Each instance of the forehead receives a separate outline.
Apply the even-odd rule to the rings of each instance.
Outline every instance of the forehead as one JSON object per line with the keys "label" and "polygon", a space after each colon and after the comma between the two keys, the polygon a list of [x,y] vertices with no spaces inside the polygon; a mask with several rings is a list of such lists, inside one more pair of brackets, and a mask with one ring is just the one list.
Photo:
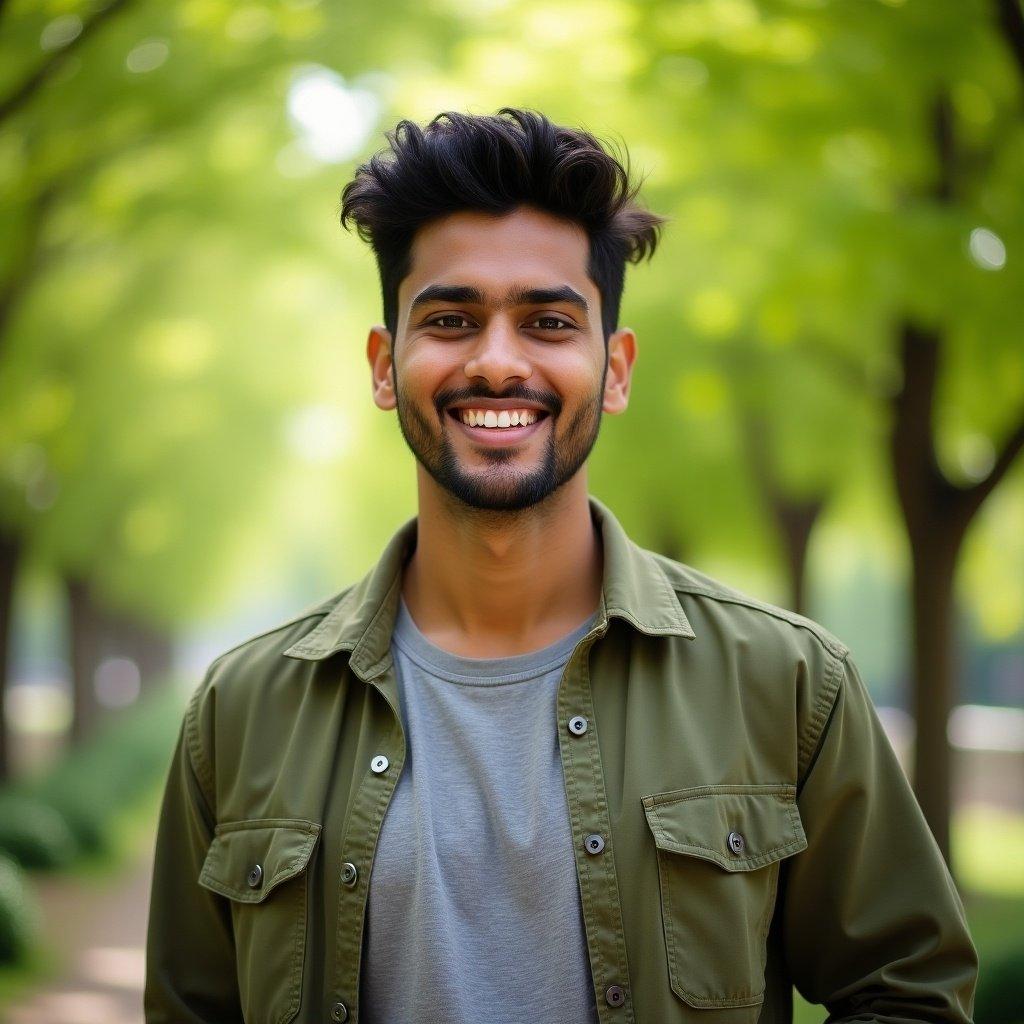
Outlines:
{"label": "forehead", "polygon": [[587,273],[589,258],[589,238],[580,225],[529,207],[520,207],[508,214],[497,216],[476,211],[460,211],[429,223],[416,232],[411,249],[411,270],[399,287],[399,305],[404,308],[423,287],[437,283],[475,284],[490,298],[498,298],[510,283],[530,285],[570,284],[585,295],[596,298],[597,292]]}

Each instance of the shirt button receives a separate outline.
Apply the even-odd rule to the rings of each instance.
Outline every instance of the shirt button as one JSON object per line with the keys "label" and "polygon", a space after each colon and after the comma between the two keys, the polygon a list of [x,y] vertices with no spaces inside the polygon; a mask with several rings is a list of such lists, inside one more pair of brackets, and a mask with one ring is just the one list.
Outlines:
{"label": "shirt button", "polygon": [[588,721],[585,717],[577,715],[571,718],[568,722],[568,728],[571,733],[576,736],[584,735],[588,728]]}
{"label": "shirt button", "polygon": [[341,872],[341,879],[344,885],[351,887],[355,885],[358,875],[356,866],[350,862],[346,862],[342,865]]}
{"label": "shirt button", "polygon": [[389,761],[387,757],[383,755],[376,755],[371,761],[371,769],[374,773],[379,774],[385,771],[389,765]]}
{"label": "shirt button", "polygon": [[257,863],[252,867],[247,876],[247,883],[249,887],[255,889],[260,887],[263,873],[261,865]]}
{"label": "shirt button", "polygon": [[621,986],[613,984],[607,988],[605,995],[606,1002],[609,1006],[616,1007],[623,1005],[625,1001],[625,993]]}
{"label": "shirt button", "polygon": [[604,849],[605,843],[602,837],[597,834],[591,834],[586,837],[585,842],[585,848],[588,853],[594,855],[599,854]]}
{"label": "shirt button", "polygon": [[733,831],[729,833],[727,841],[730,851],[735,855],[739,855],[743,853],[745,849],[745,839],[741,833]]}
{"label": "shirt button", "polygon": [[347,1008],[343,1002],[335,1002],[331,1008],[331,1020],[337,1022],[345,1022],[348,1018],[348,1013]]}

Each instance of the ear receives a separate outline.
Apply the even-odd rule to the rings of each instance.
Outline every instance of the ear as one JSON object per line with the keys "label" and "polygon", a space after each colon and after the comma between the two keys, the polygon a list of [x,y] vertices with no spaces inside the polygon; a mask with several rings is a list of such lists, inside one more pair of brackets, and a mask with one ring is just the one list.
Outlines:
{"label": "ear", "polygon": [[631,328],[623,327],[611,334],[608,341],[608,362],[604,392],[603,411],[613,415],[623,413],[627,407],[633,367],[637,352],[636,336]]}
{"label": "ear", "polygon": [[397,404],[394,386],[392,355],[392,340],[390,332],[383,325],[376,325],[370,329],[367,342],[367,355],[371,370],[373,400],[380,409],[389,410],[395,408]]}

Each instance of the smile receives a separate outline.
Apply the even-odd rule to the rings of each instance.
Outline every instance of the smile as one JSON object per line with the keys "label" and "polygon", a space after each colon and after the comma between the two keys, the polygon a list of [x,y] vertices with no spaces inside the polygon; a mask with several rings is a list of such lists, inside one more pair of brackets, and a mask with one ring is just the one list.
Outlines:
{"label": "smile", "polygon": [[526,425],[501,427],[471,426],[462,421],[459,410],[447,409],[448,416],[464,434],[476,443],[485,447],[503,447],[523,442],[537,432],[549,417],[549,413],[538,411],[538,418],[532,423]]}

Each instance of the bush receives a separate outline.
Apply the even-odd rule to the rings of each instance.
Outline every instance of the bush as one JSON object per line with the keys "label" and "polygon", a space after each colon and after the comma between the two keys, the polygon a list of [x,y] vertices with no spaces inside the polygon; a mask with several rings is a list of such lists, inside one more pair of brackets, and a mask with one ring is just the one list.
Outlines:
{"label": "bush", "polygon": [[26,890],[22,873],[15,862],[6,856],[0,855],[0,964],[10,964],[23,961],[28,954],[38,923],[36,910]]}
{"label": "bush", "polygon": [[[80,746],[69,751],[42,779],[17,785],[0,794],[0,851],[6,851],[25,867],[59,868],[78,855],[108,853],[113,821],[145,794],[166,774],[183,709],[181,692],[169,683],[144,695],[138,704],[116,715]],[[15,809],[8,812],[8,800]]]}
{"label": "bush", "polygon": [[981,959],[975,1007],[975,1024],[1024,1024],[1024,942],[1019,942],[999,954]]}
{"label": "bush", "polygon": [[73,861],[78,852],[78,846],[66,820],[58,810],[31,797],[12,793],[0,794],[0,853],[6,854],[23,868],[50,869],[64,867]]}

